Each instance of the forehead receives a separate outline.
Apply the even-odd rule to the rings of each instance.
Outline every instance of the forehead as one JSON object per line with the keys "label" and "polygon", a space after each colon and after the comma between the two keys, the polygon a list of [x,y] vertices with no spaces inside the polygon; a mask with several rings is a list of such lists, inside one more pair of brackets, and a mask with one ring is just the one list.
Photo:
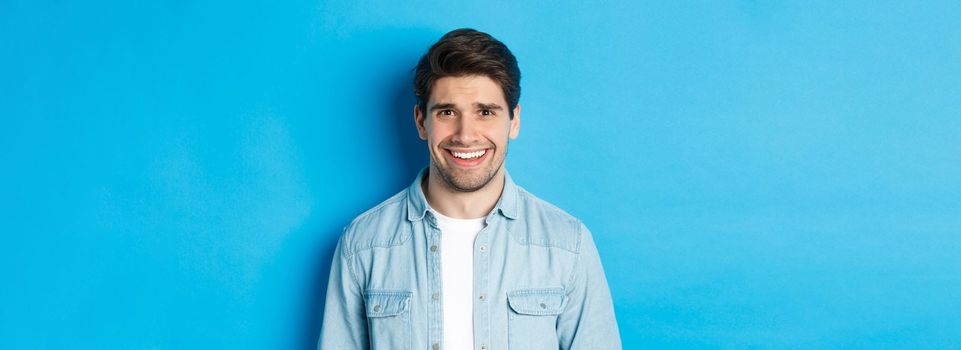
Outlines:
{"label": "forehead", "polygon": [[480,75],[470,75],[468,76],[444,77],[439,79],[434,82],[431,90],[430,101],[433,103],[453,103],[458,104],[463,103],[467,104],[476,103],[494,103],[502,105],[506,105],[506,101],[504,97],[502,89],[498,83],[486,76]]}

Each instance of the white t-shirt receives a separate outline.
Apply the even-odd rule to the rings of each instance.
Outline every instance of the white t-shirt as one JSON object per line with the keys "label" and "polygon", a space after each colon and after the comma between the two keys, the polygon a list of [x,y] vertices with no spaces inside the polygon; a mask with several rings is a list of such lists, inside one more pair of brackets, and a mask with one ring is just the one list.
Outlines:
{"label": "white t-shirt", "polygon": [[473,349],[473,271],[474,241],[476,236],[483,227],[485,218],[469,219],[458,219],[447,217],[437,212],[432,210],[441,231],[441,263],[443,330],[443,349],[450,350]]}

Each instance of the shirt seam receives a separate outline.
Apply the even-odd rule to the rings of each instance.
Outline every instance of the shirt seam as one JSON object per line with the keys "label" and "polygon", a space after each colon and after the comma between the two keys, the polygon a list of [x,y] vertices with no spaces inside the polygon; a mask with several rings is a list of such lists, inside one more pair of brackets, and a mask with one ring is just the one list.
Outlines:
{"label": "shirt seam", "polygon": [[[354,231],[357,223],[367,219],[376,220],[374,216],[380,214],[379,212],[385,207],[403,201],[407,198],[407,194],[402,191],[391,198],[385,201],[357,216],[347,227],[348,234]],[[358,253],[378,247],[387,248],[403,245],[409,240],[412,235],[412,231],[409,231],[407,235],[401,241],[392,242],[392,240],[388,240],[384,242],[374,242],[352,251],[350,243],[344,247],[348,257],[352,257]]]}
{"label": "shirt seam", "polygon": [[577,271],[581,264],[581,260],[582,252],[580,248],[583,238],[583,225],[578,223],[577,228],[577,237],[575,263],[574,263],[569,276],[565,295],[569,296],[575,289],[574,285],[576,282]]}
{"label": "shirt seam", "polygon": [[345,228],[344,241],[341,243],[344,245],[343,249],[344,253],[342,257],[344,265],[347,265],[348,272],[352,281],[357,288],[362,291],[360,287],[360,283],[354,271],[353,260],[354,253],[349,250],[349,244],[351,233],[350,229],[354,225],[351,225]]}
{"label": "shirt seam", "polygon": [[386,206],[402,201],[406,198],[406,193],[402,192],[396,194],[391,198],[388,199],[374,207],[362,213],[355,218],[352,222],[350,226],[354,226],[354,223],[361,221],[366,218],[370,217],[378,213],[382,209]]}
{"label": "shirt seam", "polygon": [[[566,220],[567,224],[577,226],[578,236],[581,229],[582,224],[578,218],[553,204],[531,194],[519,186],[517,186],[518,190],[518,196],[525,202],[533,203],[541,205],[545,208],[556,213],[562,218]],[[519,237],[511,235],[519,244],[561,249],[579,255],[580,253],[580,243],[579,239],[572,248],[564,245],[541,241],[523,240]]]}

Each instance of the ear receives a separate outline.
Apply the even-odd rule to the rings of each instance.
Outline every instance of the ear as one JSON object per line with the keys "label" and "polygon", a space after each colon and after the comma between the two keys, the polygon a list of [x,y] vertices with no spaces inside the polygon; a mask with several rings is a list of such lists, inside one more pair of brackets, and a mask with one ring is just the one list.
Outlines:
{"label": "ear", "polygon": [[509,137],[512,139],[516,139],[519,133],[520,127],[520,115],[521,109],[520,104],[517,104],[514,109],[514,116],[510,123],[510,128]]}
{"label": "ear", "polygon": [[419,105],[415,104],[414,107],[414,117],[415,125],[417,129],[419,137],[423,140],[427,140],[427,134],[425,126],[425,116],[421,112]]}

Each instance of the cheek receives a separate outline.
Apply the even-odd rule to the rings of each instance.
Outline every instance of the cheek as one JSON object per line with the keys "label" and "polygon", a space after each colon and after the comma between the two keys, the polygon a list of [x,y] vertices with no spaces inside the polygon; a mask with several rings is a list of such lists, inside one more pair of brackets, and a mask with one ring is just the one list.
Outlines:
{"label": "cheek", "polygon": [[434,133],[429,133],[427,140],[428,145],[431,152],[440,153],[440,146],[445,142],[444,138],[440,137],[441,135]]}
{"label": "cheek", "polygon": [[496,144],[497,146],[502,147],[507,144],[511,132],[507,129],[501,128],[495,131],[490,134],[492,142]]}
{"label": "cheek", "polygon": [[442,126],[436,126],[433,128],[428,130],[427,134],[428,140],[432,146],[436,146],[441,144],[445,142],[452,135],[452,131],[446,129]]}

